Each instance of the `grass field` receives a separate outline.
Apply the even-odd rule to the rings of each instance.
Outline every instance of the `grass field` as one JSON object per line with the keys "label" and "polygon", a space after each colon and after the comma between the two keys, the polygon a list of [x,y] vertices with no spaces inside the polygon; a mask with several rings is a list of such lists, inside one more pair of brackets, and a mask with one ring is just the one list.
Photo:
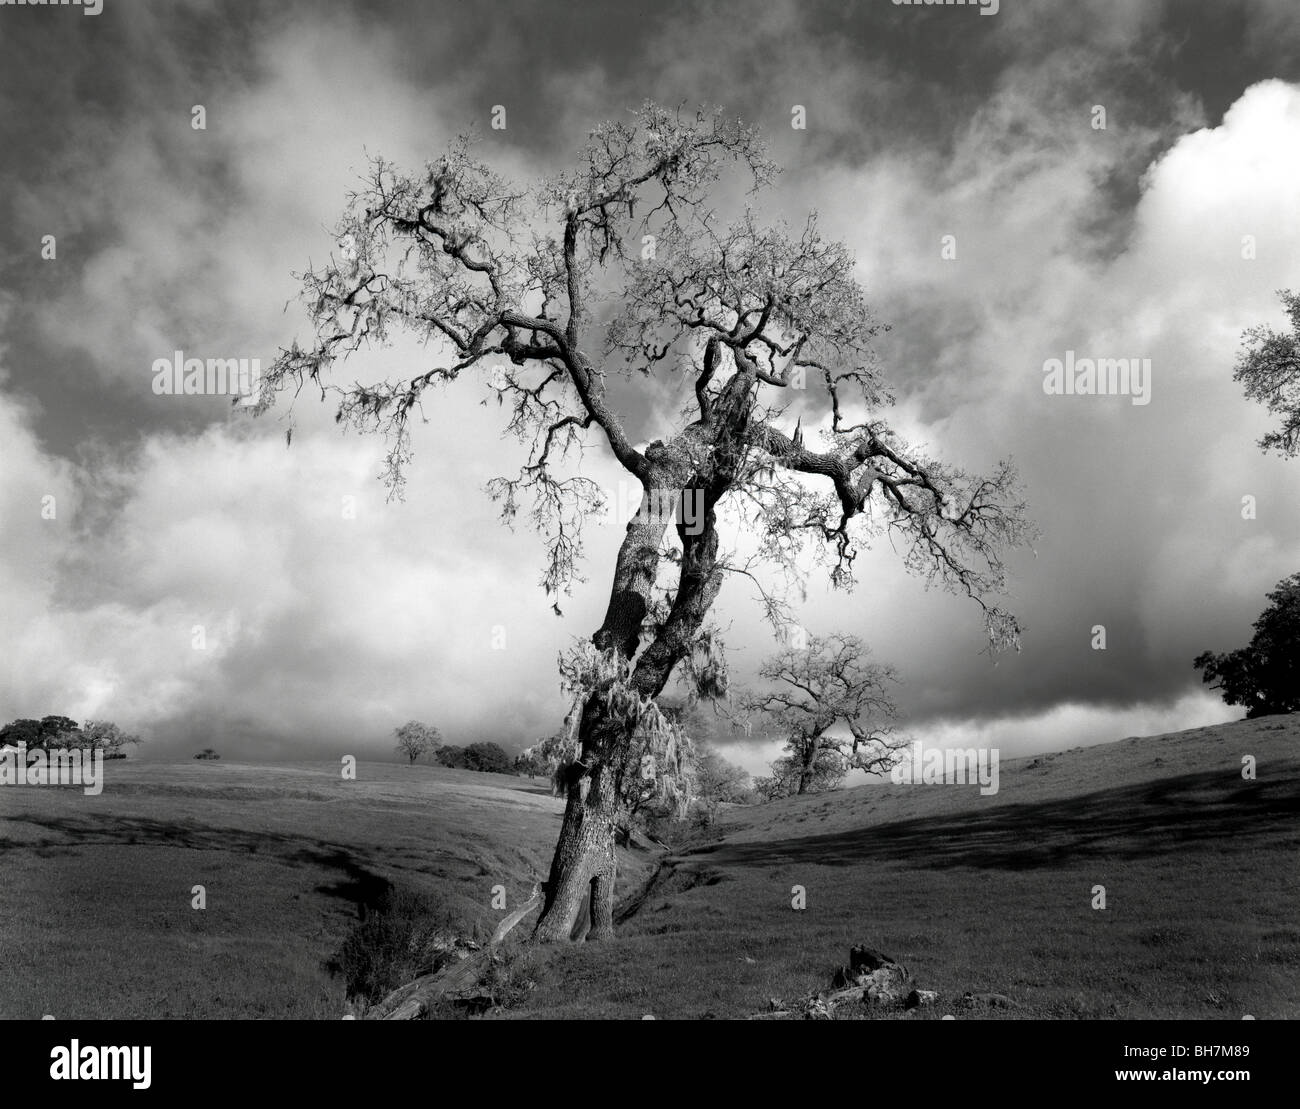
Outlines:
{"label": "grass field", "polygon": [[[906,965],[923,988],[937,989],[949,1003],[926,1015],[938,1017],[965,991],[1007,994],[1019,1008],[985,1015],[1054,1018],[1292,1018],[1300,1015],[1300,719],[1292,715],[1117,743],[1002,764],[999,794],[980,798],[977,786],[874,786],[732,812],[716,831],[718,839],[670,857],[641,908],[624,923],[619,943],[603,951],[565,951],[544,972],[523,1015],[700,1017],[760,1012],[769,997],[787,999],[823,986],[856,942],[880,948]],[[1241,779],[1241,756],[1257,759],[1257,781]],[[1106,886],[1106,909],[1092,909],[1093,885]],[[794,885],[806,888],[806,910],[791,909]]]}
{"label": "grass field", "polygon": [[[965,991],[1005,993],[1018,1007],[988,1016],[1074,1018],[1300,1016],[1300,717],[1245,722],[1002,763],[999,794],[981,798],[975,786],[873,786],[728,812],[714,826],[661,859],[624,853],[619,939],[522,956],[516,976],[536,982],[508,1017],[736,1017],[824,986],[855,942],[880,948],[906,964],[922,987],[941,991],[938,1017]],[[111,763],[102,795],[37,787],[0,789],[1,921],[8,952],[0,985],[0,1017],[339,1017],[347,1010],[343,986],[326,964],[359,913],[391,880],[426,890],[482,936],[505,911],[491,908],[492,886],[504,884],[512,907],[546,866],[562,810],[539,782],[439,769],[363,763],[356,782],[343,782],[335,765],[282,767]],[[1256,758],[1257,780],[1241,779],[1242,755]],[[206,886],[207,910],[190,908],[195,884]],[[794,886],[806,890],[806,909],[791,908]],[[1092,908],[1096,885],[1106,889],[1106,909]]]}
{"label": "grass field", "polygon": [[[528,892],[558,833],[561,807],[540,782],[437,768],[360,763],[357,781],[342,781],[338,764],[270,766],[189,762],[181,764],[107,763],[104,793],[92,798],[76,788],[11,787],[1,790],[0,923],[11,956],[0,985],[0,1019],[54,1014],[60,1018],[199,1017],[341,1017],[346,1011],[343,983],[324,967],[364,904],[373,903],[388,881],[400,881],[435,894],[462,922],[488,932],[503,912],[491,910],[492,886],[505,885],[510,906]],[[206,910],[192,909],[192,886],[205,886]]]}

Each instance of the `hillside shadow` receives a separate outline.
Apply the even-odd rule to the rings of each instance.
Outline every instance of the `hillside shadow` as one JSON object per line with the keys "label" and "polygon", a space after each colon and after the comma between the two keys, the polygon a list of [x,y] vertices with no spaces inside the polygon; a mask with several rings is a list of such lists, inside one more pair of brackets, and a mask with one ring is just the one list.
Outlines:
{"label": "hillside shadow", "polygon": [[869,859],[929,868],[961,866],[1019,871],[1058,866],[1103,856],[1108,860],[1148,859],[1207,844],[1226,850],[1255,850],[1268,841],[1300,842],[1300,780],[1248,781],[1225,778],[1223,771],[1209,771],[1064,799],[962,810],[821,835],[754,843],[731,843],[725,840],[682,853],[681,860],[701,859],[737,866],[767,866],[790,863],[848,867]]}
{"label": "hillside shadow", "polygon": [[359,916],[389,888],[389,881],[356,860],[356,851],[308,838],[280,833],[132,817],[83,816],[72,817],[26,814],[17,819],[53,834],[34,843],[10,840],[0,842],[0,860],[8,850],[28,851],[45,858],[77,854],[86,846],[134,846],[161,847],[257,856],[295,867],[311,867],[340,872],[339,880],[314,887],[316,892],[354,904]]}

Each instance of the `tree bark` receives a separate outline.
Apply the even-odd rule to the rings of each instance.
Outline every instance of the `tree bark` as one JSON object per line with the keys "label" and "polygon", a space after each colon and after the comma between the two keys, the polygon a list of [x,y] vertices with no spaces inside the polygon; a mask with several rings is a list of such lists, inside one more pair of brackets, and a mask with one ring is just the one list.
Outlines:
{"label": "tree bark", "polygon": [[813,778],[815,762],[818,752],[818,740],[814,738],[807,742],[803,763],[801,769],[797,795],[805,795]]}
{"label": "tree bark", "polygon": [[[612,931],[601,917],[607,900],[612,915],[613,886],[615,878],[614,829],[618,808],[610,765],[600,765],[590,776],[583,770],[568,785],[564,821],[545,887],[545,906],[533,938],[542,943],[581,938],[585,903],[592,939],[608,938]],[[587,722],[600,711],[590,701],[584,712],[583,728],[592,733],[609,731],[616,722],[608,720]],[[583,742],[584,756],[590,748]]]}
{"label": "tree bark", "polygon": [[[605,621],[592,639],[599,649],[616,649],[628,660],[637,656],[643,624],[658,570],[663,536],[687,490],[700,496],[699,513],[682,513],[677,524],[682,553],[678,585],[669,613],[637,660],[629,682],[641,699],[658,698],[677,664],[687,655],[720,588],[723,575],[717,561],[716,505],[735,479],[745,455],[743,439],[748,424],[754,375],[743,371],[728,381],[709,420],[694,425],[668,446],[657,441],[646,448],[647,469],[641,508],[629,525],[620,551]],[[616,873],[615,830],[621,804],[620,789],[626,767],[635,722],[612,717],[604,697],[592,696],[584,706],[580,727],[581,758],[570,768],[564,820],[545,889],[545,904],[533,937],[540,943],[577,938],[575,924],[583,906],[588,909],[591,941],[613,936],[613,908]],[[700,466],[702,452],[709,460]]]}
{"label": "tree bark", "polygon": [[[625,753],[633,734],[630,722],[611,719],[602,701],[593,697],[584,707],[579,731],[581,759],[572,769],[567,787],[564,820],[545,887],[545,904],[533,938],[541,943],[580,938],[582,909],[586,908],[592,940],[611,936],[615,857],[614,832],[619,808],[617,755]],[[652,481],[645,486],[641,503],[620,548],[606,617],[592,640],[602,650],[614,648],[627,659],[635,655],[658,566],[663,535],[675,511],[675,499],[667,485]]]}
{"label": "tree bark", "polygon": [[[565,818],[545,888],[546,903],[533,938],[542,943],[578,938],[576,923],[585,904],[591,926],[586,938],[594,941],[612,938],[616,871],[615,830],[621,804],[619,789],[634,728],[632,721],[612,718],[602,697],[592,697],[584,707],[580,728],[582,757],[573,767],[567,788]],[[711,503],[706,499],[707,509],[700,535],[682,535],[684,552],[678,590],[668,617],[639,659],[631,677],[632,688],[643,698],[658,697],[675,667],[687,653],[721,585],[721,573],[716,564],[718,542]],[[637,634],[614,639],[611,645],[637,645]],[[639,539],[630,527],[627,545]],[[617,588],[610,609],[619,601]]]}

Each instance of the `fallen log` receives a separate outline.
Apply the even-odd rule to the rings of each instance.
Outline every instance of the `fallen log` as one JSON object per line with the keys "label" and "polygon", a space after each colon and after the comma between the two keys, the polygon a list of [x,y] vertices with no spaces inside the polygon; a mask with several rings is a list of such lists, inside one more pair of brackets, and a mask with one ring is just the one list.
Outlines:
{"label": "fallen log", "polygon": [[425,1014],[433,1002],[470,990],[476,985],[490,964],[495,950],[518,923],[542,902],[540,887],[535,884],[530,900],[501,920],[488,945],[464,959],[451,964],[432,974],[424,976],[395,990],[366,1013],[365,1019],[402,1020],[418,1019]]}
{"label": "fallen log", "polygon": [[530,912],[541,903],[541,892],[539,884],[535,883],[529,901],[503,919],[496,929],[490,942],[490,946],[495,946],[504,940],[510,931]]}

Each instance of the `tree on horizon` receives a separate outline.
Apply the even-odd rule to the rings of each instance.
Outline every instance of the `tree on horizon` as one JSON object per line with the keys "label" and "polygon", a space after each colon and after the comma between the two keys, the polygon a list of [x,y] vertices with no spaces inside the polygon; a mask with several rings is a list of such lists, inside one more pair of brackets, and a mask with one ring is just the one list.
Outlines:
{"label": "tree on horizon", "polygon": [[1220,655],[1206,650],[1193,661],[1194,668],[1203,671],[1202,680],[1212,688],[1219,690],[1226,704],[1246,706],[1248,719],[1300,710],[1300,572],[1280,581],[1266,597],[1271,603],[1254,623],[1255,634],[1247,646]]}
{"label": "tree on horizon", "polygon": [[442,742],[438,729],[415,720],[411,720],[395,729],[394,733],[397,740],[395,751],[408,757],[409,765],[413,765],[420,756],[440,746]]}

